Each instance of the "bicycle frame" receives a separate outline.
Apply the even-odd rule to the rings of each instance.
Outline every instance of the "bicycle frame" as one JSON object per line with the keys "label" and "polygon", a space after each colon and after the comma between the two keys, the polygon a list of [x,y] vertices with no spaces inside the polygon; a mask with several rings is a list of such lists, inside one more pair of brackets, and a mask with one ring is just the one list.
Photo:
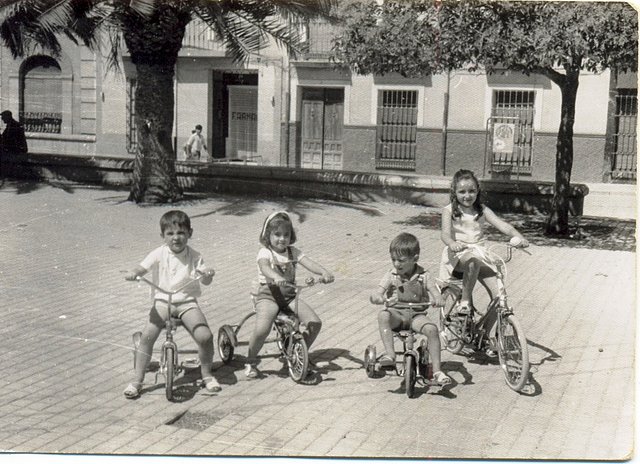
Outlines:
{"label": "bicycle frame", "polygon": [[[455,354],[461,351],[465,343],[479,349],[483,346],[484,338],[490,336],[482,329],[485,319],[491,312],[495,311],[496,317],[496,337],[497,349],[501,367],[508,385],[515,391],[520,391],[526,383],[529,371],[529,366],[527,342],[519,322],[515,317],[512,309],[509,304],[505,282],[506,276],[506,263],[511,260],[514,246],[509,244],[495,244],[487,250],[488,264],[495,266],[496,270],[497,293],[488,304],[486,313],[477,319],[475,308],[472,307],[469,314],[456,314],[452,316],[453,310],[459,299],[462,291],[462,281],[445,281],[441,290],[446,301],[452,295],[454,300],[447,311],[447,303],[441,311],[441,321],[442,329],[448,329],[445,333],[447,337],[454,336],[454,340],[447,340],[445,348]],[[498,245],[507,247],[507,256],[504,260],[491,250]]]}

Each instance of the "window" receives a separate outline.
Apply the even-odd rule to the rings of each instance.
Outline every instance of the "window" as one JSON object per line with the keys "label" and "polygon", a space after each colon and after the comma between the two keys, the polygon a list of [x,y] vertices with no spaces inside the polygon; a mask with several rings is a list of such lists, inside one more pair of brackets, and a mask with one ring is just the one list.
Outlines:
{"label": "window", "polygon": [[136,154],[138,150],[137,131],[135,120],[135,99],[136,79],[129,78],[127,79],[126,94],[126,148],[128,153]]}
{"label": "window", "polygon": [[41,55],[29,57],[22,68],[21,75],[20,110],[20,118],[26,132],[55,133],[60,133],[62,124],[62,88],[61,69],[57,61],[50,57]]}
{"label": "window", "polygon": [[416,140],[418,109],[418,92],[406,90],[378,90],[377,120],[376,155],[376,168],[382,168],[415,170]]}
{"label": "window", "polygon": [[637,124],[637,109],[638,104],[637,93],[637,89],[619,89],[616,98],[615,131],[613,139],[612,177],[616,179],[635,179],[637,171],[637,152],[636,148],[637,138],[636,132]]}
{"label": "window", "polygon": [[515,170],[521,173],[530,173],[532,164],[534,111],[535,103],[535,91],[529,90],[495,90],[493,94],[493,100],[491,122],[491,134],[493,141],[492,171],[509,170]]}

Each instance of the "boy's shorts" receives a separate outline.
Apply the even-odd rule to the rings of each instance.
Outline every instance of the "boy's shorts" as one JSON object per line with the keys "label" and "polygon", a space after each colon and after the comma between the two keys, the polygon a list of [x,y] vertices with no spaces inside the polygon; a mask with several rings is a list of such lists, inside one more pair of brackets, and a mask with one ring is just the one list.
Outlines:
{"label": "boy's shorts", "polygon": [[401,325],[393,329],[393,331],[408,330],[411,328],[412,321],[416,318],[421,316],[425,318],[425,323],[430,323],[438,326],[439,315],[436,309],[431,307],[425,311],[420,311],[420,312],[409,309],[405,309],[387,308],[386,310],[390,312],[395,318],[401,321]]}
{"label": "boy's shorts", "polygon": [[[154,300],[154,306],[150,309],[149,322],[157,326],[164,327],[168,310],[168,302],[161,300]],[[193,309],[201,310],[196,300],[190,300],[184,302],[176,303],[172,303],[172,308],[171,317],[181,319],[185,313]]]}

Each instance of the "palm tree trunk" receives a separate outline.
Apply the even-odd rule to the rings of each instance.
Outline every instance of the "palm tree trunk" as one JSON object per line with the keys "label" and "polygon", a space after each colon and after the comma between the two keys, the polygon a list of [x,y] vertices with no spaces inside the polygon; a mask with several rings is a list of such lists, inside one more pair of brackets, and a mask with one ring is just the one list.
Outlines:
{"label": "palm tree trunk", "polygon": [[557,140],[555,188],[551,211],[546,224],[545,234],[565,236],[569,235],[569,226],[568,219],[571,188],[570,184],[573,161],[573,129],[575,117],[575,108],[579,79],[579,70],[567,71],[566,77],[560,86],[562,98],[561,109],[561,120]]}
{"label": "palm tree trunk", "polygon": [[178,184],[175,168],[175,156],[171,140],[174,109],[174,66],[140,63],[136,65],[137,81],[135,97],[136,105],[135,123],[138,131],[138,151],[134,165],[133,180],[129,199],[136,202],[157,203],[173,202],[181,199],[182,191]]}

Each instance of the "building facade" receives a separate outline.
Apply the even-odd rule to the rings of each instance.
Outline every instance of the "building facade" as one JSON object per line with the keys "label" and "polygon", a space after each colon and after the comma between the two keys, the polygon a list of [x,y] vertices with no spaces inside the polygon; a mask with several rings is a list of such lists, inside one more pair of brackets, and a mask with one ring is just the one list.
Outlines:
{"label": "building facade", "polygon": [[[271,44],[241,65],[234,63],[212,33],[195,21],[189,25],[175,71],[174,144],[179,160],[183,147],[195,125],[202,124],[212,160],[313,169],[379,173],[448,176],[463,166],[486,178],[525,179],[550,181],[554,179],[557,130],[560,124],[560,91],[547,77],[509,72],[491,75],[461,71],[411,80],[398,76],[358,76],[329,60],[333,27],[319,20],[296,25],[306,34],[305,54],[290,58],[283,49]],[[136,73],[127,53],[122,56],[122,73],[107,72],[101,55],[67,41],[59,58],[41,52],[15,61],[5,48],[0,51],[0,95],[3,110],[9,108],[26,127],[30,153],[132,158],[138,149],[134,122]],[[580,79],[574,129],[574,162],[572,180],[579,182],[636,182],[637,75],[612,75],[608,70],[598,74],[584,72]]]}

